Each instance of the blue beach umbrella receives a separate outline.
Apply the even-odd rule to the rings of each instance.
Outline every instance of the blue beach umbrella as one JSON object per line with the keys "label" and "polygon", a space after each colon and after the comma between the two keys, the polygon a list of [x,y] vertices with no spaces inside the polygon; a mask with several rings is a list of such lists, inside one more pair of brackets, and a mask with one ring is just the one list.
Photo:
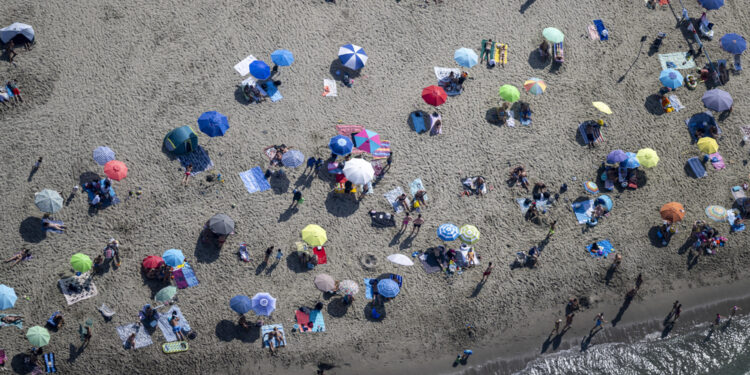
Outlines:
{"label": "blue beach umbrella", "polygon": [[743,37],[734,33],[730,33],[725,35],[720,39],[720,43],[723,49],[728,52],[734,54],[740,54],[745,51],[747,46],[746,41]]}
{"label": "blue beach umbrella", "polygon": [[108,162],[115,159],[115,155],[114,151],[109,148],[105,146],[101,146],[96,148],[93,152],[93,158],[97,164],[103,166]]}
{"label": "blue beach umbrella", "polygon": [[611,198],[607,195],[601,195],[595,199],[595,205],[599,204],[604,205],[607,210],[608,211],[612,211],[611,210],[613,206],[613,202]]}
{"label": "blue beach umbrella", "polygon": [[250,298],[244,295],[236,295],[230,299],[230,308],[239,314],[244,314],[252,309],[252,302]]}
{"label": "blue beach umbrella", "polygon": [[392,298],[398,295],[400,291],[400,286],[399,288],[398,283],[391,279],[382,279],[377,283],[377,287],[378,293],[384,297],[388,298]]}
{"label": "blue beach umbrella", "polygon": [[659,79],[663,85],[672,89],[675,89],[683,85],[684,78],[677,70],[671,69],[666,69],[661,72]]}
{"label": "blue beach umbrella", "polygon": [[220,113],[215,111],[204,112],[198,119],[197,122],[201,131],[211,137],[223,136],[229,128],[228,120],[227,117]]}
{"label": "blue beach umbrella", "polygon": [[706,108],[718,112],[729,110],[733,104],[733,100],[730,94],[724,90],[718,89],[712,89],[705,92],[702,98],[702,100]]}
{"label": "blue beach umbrella", "polygon": [[270,78],[270,67],[264,62],[260,60],[255,60],[249,65],[249,69],[252,76],[260,80],[264,80]]}
{"label": "blue beach umbrella", "polygon": [[353,70],[358,70],[364,67],[367,61],[368,57],[363,48],[352,44],[348,44],[340,47],[338,54],[340,62],[345,66]]}
{"label": "blue beach umbrella", "polygon": [[715,10],[721,8],[724,4],[724,0],[698,0],[698,1],[705,9],[710,10]]}
{"label": "blue beach umbrella", "polygon": [[345,156],[351,153],[354,146],[352,140],[348,137],[342,135],[338,135],[330,139],[329,143],[329,147],[334,154],[341,156]]}
{"label": "blue beach umbrella", "polygon": [[281,66],[290,66],[294,62],[294,58],[292,52],[288,50],[284,49],[278,49],[271,54],[271,59],[274,64]]}
{"label": "blue beach umbrella", "polygon": [[460,48],[454,52],[454,59],[460,66],[470,68],[478,63],[478,55],[472,50],[468,48]]}
{"label": "blue beach umbrella", "polygon": [[628,157],[624,151],[618,149],[613,151],[608,154],[606,161],[610,164],[614,164],[619,163],[628,159]]}
{"label": "blue beach umbrella", "polygon": [[17,299],[14,289],[9,287],[5,285],[0,285],[0,310],[8,309],[13,307]]}
{"label": "blue beach umbrella", "polygon": [[177,249],[169,249],[163,253],[162,258],[167,266],[173,267],[177,267],[184,264],[185,258],[181,250]]}
{"label": "blue beach umbrella", "polygon": [[638,160],[634,154],[631,156],[632,153],[627,153],[628,155],[628,159],[627,159],[623,162],[621,162],[621,166],[622,166],[628,169],[631,169],[640,167],[640,164]]}
{"label": "blue beach umbrella", "polygon": [[295,149],[291,149],[284,153],[282,157],[282,164],[287,167],[295,168],[303,164],[305,157],[301,151]]}
{"label": "blue beach umbrella", "polygon": [[459,236],[460,232],[459,228],[455,225],[451,223],[446,223],[439,226],[437,230],[437,234],[438,238],[444,241],[452,241],[456,240]]}
{"label": "blue beach umbrella", "polygon": [[276,299],[267,293],[258,293],[251,299],[252,309],[257,315],[265,316],[269,316],[275,310],[276,304]]}

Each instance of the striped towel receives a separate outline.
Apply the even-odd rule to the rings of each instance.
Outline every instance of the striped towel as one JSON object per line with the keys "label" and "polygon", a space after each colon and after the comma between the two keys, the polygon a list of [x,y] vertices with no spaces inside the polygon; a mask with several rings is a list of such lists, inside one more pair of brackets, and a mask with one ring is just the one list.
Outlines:
{"label": "striped towel", "polygon": [[256,167],[252,169],[244,172],[239,173],[240,177],[249,193],[268,190],[271,188],[269,183],[266,179],[264,175],[263,171],[260,167]]}

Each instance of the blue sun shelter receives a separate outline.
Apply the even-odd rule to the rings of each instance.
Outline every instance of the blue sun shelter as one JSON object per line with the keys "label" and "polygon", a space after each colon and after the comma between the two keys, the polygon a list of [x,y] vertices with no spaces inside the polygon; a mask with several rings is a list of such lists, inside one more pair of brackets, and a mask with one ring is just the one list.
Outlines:
{"label": "blue sun shelter", "polygon": [[169,132],[164,139],[164,145],[168,151],[176,155],[184,155],[192,152],[198,148],[198,138],[196,133],[191,127],[186,125],[175,129]]}

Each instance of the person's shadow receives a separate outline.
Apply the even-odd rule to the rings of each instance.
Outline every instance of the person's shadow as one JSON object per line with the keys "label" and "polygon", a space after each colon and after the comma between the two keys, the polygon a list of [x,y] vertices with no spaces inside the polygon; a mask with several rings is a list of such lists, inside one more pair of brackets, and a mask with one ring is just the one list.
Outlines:
{"label": "person's shadow", "polygon": [[476,284],[474,291],[468,298],[473,298],[477,297],[483,288],[485,284],[485,281],[483,280]]}
{"label": "person's shadow", "polygon": [[613,320],[611,322],[612,326],[615,327],[623,317],[624,313],[628,308],[634,297],[632,297],[628,295],[625,299],[617,314]]}
{"label": "person's shadow", "polygon": [[265,273],[267,276],[271,274],[277,267],[280,262],[280,261],[277,260],[268,267],[267,268],[265,271]]}
{"label": "person's shadow", "polygon": [[255,274],[256,276],[261,274],[266,268],[268,266],[267,262],[263,261],[256,267]]}
{"label": "person's shadow", "polygon": [[523,4],[521,6],[520,10],[519,10],[521,14],[524,14],[525,12],[536,0],[525,0],[527,1]]}

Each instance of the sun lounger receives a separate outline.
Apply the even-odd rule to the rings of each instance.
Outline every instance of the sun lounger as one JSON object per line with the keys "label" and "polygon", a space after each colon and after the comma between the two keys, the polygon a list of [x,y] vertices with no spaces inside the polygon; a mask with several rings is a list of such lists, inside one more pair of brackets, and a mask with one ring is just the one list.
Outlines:
{"label": "sun lounger", "polygon": [[[430,134],[433,135],[441,134],[443,133],[442,128],[442,119],[440,114],[438,113],[432,113],[434,114],[430,114]],[[438,121],[441,121],[441,126],[438,128],[435,126]]]}
{"label": "sun lounger", "polygon": [[702,178],[707,176],[707,172],[698,157],[693,157],[687,160],[687,165],[692,173],[693,177],[698,178]]}
{"label": "sun lounger", "polygon": [[555,62],[559,63],[563,63],[564,61],[564,54],[563,43],[561,42],[559,43],[555,43],[553,46],[553,58]]}
{"label": "sun lounger", "polygon": [[598,34],[601,41],[607,41],[608,39],[609,33],[608,31],[601,20],[594,20],[593,22]]}
{"label": "sun lounger", "polygon": [[725,168],[726,166],[722,157],[717,151],[716,153],[710,154],[708,155],[708,159],[716,170],[720,170]]}
{"label": "sun lounger", "polygon": [[56,373],[55,360],[54,353],[48,352],[49,353],[44,353],[43,357],[45,362],[45,368],[47,373]]}
{"label": "sun lounger", "polygon": [[262,326],[261,330],[263,347],[264,348],[268,347],[268,334],[274,330],[274,328],[278,328],[278,329],[282,334],[284,340],[280,340],[274,337],[274,347],[282,347],[286,346],[286,335],[284,332],[284,327],[280,324],[274,324],[272,325],[266,325]]}
{"label": "sun lounger", "polygon": [[415,111],[411,113],[411,119],[414,130],[418,133],[426,132],[425,119],[421,111]]}

